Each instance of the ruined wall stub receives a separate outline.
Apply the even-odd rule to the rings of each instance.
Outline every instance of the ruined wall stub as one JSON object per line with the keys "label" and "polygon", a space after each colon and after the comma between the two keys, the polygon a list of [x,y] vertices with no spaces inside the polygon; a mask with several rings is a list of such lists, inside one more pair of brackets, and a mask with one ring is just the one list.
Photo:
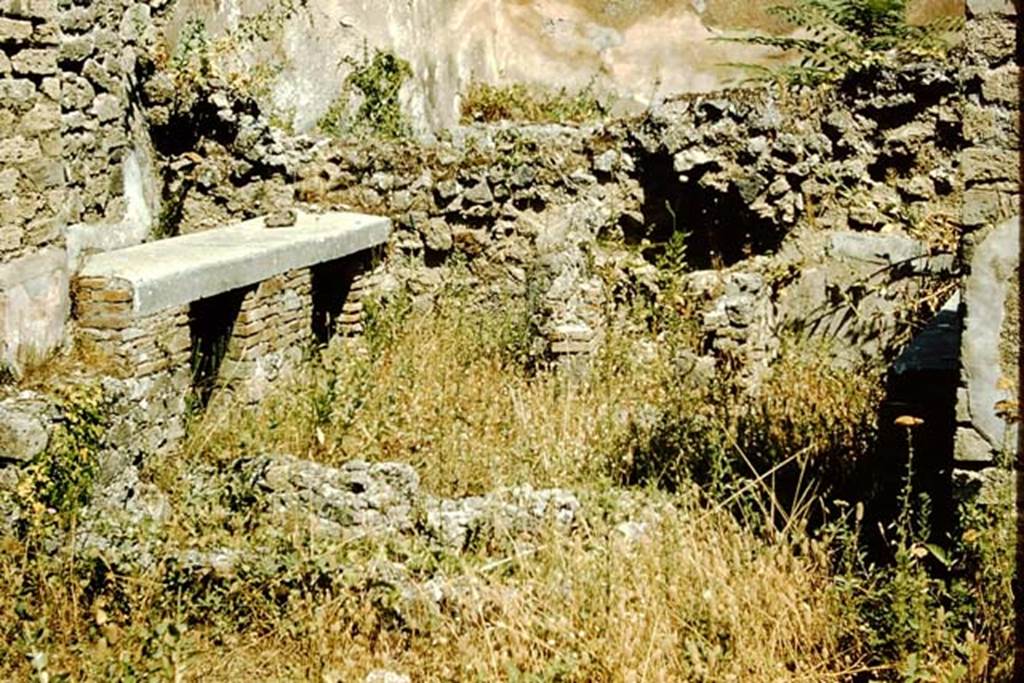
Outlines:
{"label": "ruined wall stub", "polygon": [[65,342],[65,325],[69,312],[68,280],[80,253],[141,242],[149,232],[156,192],[147,151],[146,133],[133,109],[131,91],[139,50],[147,49],[154,31],[152,6],[161,7],[166,1],[83,0],[64,7],[55,0],[0,0],[0,363],[17,369]]}
{"label": "ruined wall stub", "polygon": [[966,61],[963,68],[965,104],[963,121],[965,146],[961,161],[965,194],[963,207],[965,279],[963,293],[963,331],[961,349],[961,385],[958,394],[955,458],[959,467],[979,470],[999,462],[999,456],[1012,450],[1015,434],[1005,418],[1015,394],[1020,343],[1018,329],[1019,312],[1020,114],[1020,71],[1016,7],[1010,0],[967,0]]}

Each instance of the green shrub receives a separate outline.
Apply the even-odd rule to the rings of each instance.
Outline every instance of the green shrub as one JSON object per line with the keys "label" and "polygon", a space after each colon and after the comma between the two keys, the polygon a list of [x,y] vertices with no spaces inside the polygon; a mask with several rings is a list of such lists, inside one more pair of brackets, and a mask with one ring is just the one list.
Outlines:
{"label": "green shrub", "polygon": [[[347,57],[342,61],[352,69],[345,81],[340,94],[317,124],[320,130],[330,135],[337,135],[367,133],[388,139],[395,139],[409,136],[411,129],[408,119],[401,107],[400,94],[404,84],[413,74],[409,63],[392,53],[377,49],[371,54],[365,45],[361,59]],[[353,98],[359,99],[352,112]]]}
{"label": "green shrub", "polygon": [[727,38],[735,41],[764,46],[794,53],[800,58],[797,63],[774,68],[748,64],[736,65],[753,73],[752,80],[777,81],[793,86],[815,86],[840,80],[853,73],[863,72],[892,62],[896,55],[941,56],[949,46],[948,34],[959,26],[959,20],[945,17],[919,25],[908,22],[909,0],[794,0],[789,4],[775,6],[768,10],[798,30],[794,35],[757,34]]}
{"label": "green shrub", "polygon": [[158,53],[156,57],[157,66],[166,70],[176,85],[175,106],[183,114],[196,104],[197,96],[215,81],[225,84],[240,96],[261,98],[266,96],[273,81],[282,68],[279,64],[251,63],[249,58],[255,46],[274,39],[279,36],[287,22],[297,14],[301,6],[293,0],[273,0],[264,10],[242,17],[236,28],[216,37],[210,35],[205,20],[195,16],[186,21],[175,49],[170,55]]}

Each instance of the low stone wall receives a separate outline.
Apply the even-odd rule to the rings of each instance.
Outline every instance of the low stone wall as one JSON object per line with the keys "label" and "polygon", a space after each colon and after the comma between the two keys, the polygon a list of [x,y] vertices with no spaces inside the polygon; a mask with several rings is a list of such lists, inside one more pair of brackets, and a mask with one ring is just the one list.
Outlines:
{"label": "low stone wall", "polygon": [[[142,380],[169,374],[186,393],[193,388],[207,401],[215,389],[230,386],[252,401],[260,400],[272,382],[301,359],[304,351],[316,342],[338,335],[349,336],[362,330],[362,278],[354,282],[335,281],[333,293],[314,292],[315,268],[301,268],[269,278],[256,285],[195,302],[190,306],[176,306],[139,318],[132,310],[132,290],[121,280],[90,277],[77,278],[74,282],[76,333],[87,355],[107,364],[112,373],[125,379]],[[324,300],[336,299],[335,309],[341,313],[330,323],[314,324],[318,315],[329,317]],[[337,273],[351,273],[358,268],[348,263],[330,263],[323,267]]]}
{"label": "low stone wall", "polygon": [[76,320],[76,333],[88,355],[101,355],[117,374],[127,377],[142,378],[167,371],[172,368],[188,368],[190,360],[191,337],[189,331],[189,310],[187,306],[172,307],[143,317],[137,317],[132,309],[133,292],[128,282],[94,277],[80,277],[74,281],[74,313]]}

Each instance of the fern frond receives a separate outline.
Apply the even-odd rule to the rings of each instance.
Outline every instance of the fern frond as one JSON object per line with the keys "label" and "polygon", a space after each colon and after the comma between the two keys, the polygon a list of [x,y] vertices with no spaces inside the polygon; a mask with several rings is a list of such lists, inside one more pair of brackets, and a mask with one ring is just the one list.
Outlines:
{"label": "fern frond", "polygon": [[941,55],[949,46],[948,36],[962,26],[962,21],[950,18],[936,20],[923,25],[910,25],[907,20],[909,0],[792,0],[788,4],[771,6],[768,12],[803,32],[797,36],[784,36],[757,34],[729,37],[725,39],[799,54],[799,64],[774,68],[770,77],[759,71],[764,80],[778,80],[797,87],[811,86],[838,80],[848,74],[874,68],[900,54]]}

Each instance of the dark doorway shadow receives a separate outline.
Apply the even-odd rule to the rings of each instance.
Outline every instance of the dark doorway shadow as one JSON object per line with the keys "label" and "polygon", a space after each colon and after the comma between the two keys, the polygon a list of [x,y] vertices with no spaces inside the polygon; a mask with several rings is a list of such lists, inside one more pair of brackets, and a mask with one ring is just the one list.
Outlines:
{"label": "dark doorway shadow", "polygon": [[190,306],[189,324],[191,340],[191,362],[192,390],[200,408],[206,408],[217,385],[220,370],[227,353],[230,340],[245,296],[252,288],[242,288],[194,302]]}
{"label": "dark doorway shadow", "polygon": [[356,254],[347,257],[313,266],[311,270],[312,298],[312,332],[315,343],[322,346],[327,345],[338,332],[340,319],[345,312],[345,306],[349,299],[356,279],[368,269],[370,256],[363,254]]}

